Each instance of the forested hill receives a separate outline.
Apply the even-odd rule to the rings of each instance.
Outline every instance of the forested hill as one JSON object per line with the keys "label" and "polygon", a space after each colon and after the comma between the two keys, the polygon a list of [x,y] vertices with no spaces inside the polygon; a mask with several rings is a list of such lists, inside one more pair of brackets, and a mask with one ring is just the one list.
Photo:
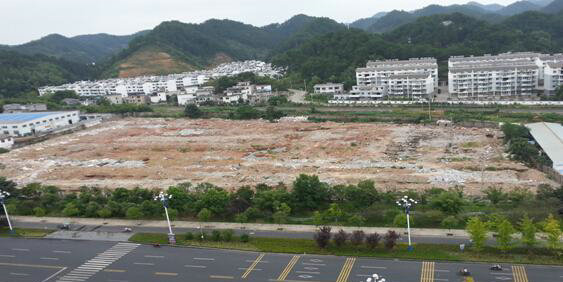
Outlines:
{"label": "forested hill", "polygon": [[[354,68],[364,65],[369,59],[379,59],[419,57],[433,56],[444,62],[451,55],[475,55],[513,51],[563,52],[563,44],[563,11],[556,14],[546,14],[538,12],[527,12],[509,18],[498,24],[493,24],[460,14],[440,15],[419,18],[418,20],[383,35],[370,33],[355,29],[330,34],[309,40],[300,46],[277,55],[273,60],[274,64],[281,66],[287,66],[291,77],[297,80],[310,78],[314,83],[324,81],[343,81],[349,86],[354,84]],[[447,74],[442,63],[441,75]]]}
{"label": "forested hill", "polygon": [[96,70],[94,66],[89,66],[42,55],[35,55],[31,56],[25,55],[11,51],[0,50],[0,98],[22,97],[25,93],[33,91],[41,86],[62,84],[71,81],[93,78],[95,74]]}
{"label": "forested hill", "polygon": [[131,42],[129,47],[114,58],[111,70],[106,72],[106,76],[132,76],[146,74],[165,73],[185,71],[217,64],[233,60],[258,59],[265,59],[274,49],[278,52],[297,46],[303,42],[316,36],[345,29],[345,26],[327,18],[316,18],[303,15],[298,15],[284,23],[269,25],[261,28],[229,20],[210,20],[200,24],[188,24],[175,21],[162,23],[145,36],[138,37]]}
{"label": "forested hill", "polygon": [[142,31],[132,35],[120,36],[105,34],[101,34],[83,35],[69,38],[58,34],[52,34],[39,39],[21,45],[11,46],[0,46],[0,49],[13,51],[27,55],[35,55],[37,54],[50,56],[66,60],[84,64],[96,63],[100,63],[106,60],[128,46],[129,42],[134,38],[138,36],[146,33],[146,31]]}

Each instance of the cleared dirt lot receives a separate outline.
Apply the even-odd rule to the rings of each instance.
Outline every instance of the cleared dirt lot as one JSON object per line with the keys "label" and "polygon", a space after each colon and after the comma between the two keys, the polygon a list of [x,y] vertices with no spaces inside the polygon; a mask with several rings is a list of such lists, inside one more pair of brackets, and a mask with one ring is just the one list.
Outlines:
{"label": "cleared dirt lot", "polygon": [[469,193],[477,193],[484,187],[494,186],[507,188],[524,187],[534,189],[541,183],[552,183],[544,174],[504,158],[501,140],[491,136],[499,133],[490,129],[386,124],[285,122],[209,120],[125,119],[106,123],[98,127],[15,150],[0,156],[0,174],[21,184],[39,182],[73,190],[81,186],[165,188],[180,182],[207,182],[228,188],[236,188],[243,185],[291,183],[299,173],[318,174],[322,181],[334,184],[356,183],[371,178],[380,189],[419,189],[462,186]]}

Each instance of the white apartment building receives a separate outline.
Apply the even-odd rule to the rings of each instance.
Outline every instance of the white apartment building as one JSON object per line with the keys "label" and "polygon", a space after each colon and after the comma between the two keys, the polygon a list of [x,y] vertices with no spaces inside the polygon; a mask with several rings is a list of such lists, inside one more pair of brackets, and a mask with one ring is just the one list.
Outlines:
{"label": "white apartment building", "polygon": [[544,89],[546,95],[550,95],[555,94],[559,87],[563,87],[563,57],[562,60],[558,62],[546,62],[544,69]]}
{"label": "white apartment building", "polygon": [[448,64],[449,68],[448,79],[448,83],[449,93],[459,98],[482,99],[499,99],[511,97],[531,97],[539,87],[540,77],[542,70],[543,64],[539,58],[540,54],[525,52],[521,53],[507,53],[494,56],[488,55],[477,57],[454,57],[450,58]]}
{"label": "white apartment building", "polygon": [[340,94],[344,93],[344,85],[341,83],[328,83],[324,84],[318,84],[314,85],[314,93],[317,94],[332,94],[332,95],[336,94]]}
{"label": "white apartment building", "polygon": [[403,97],[418,98],[430,96],[434,92],[435,82],[436,80],[433,78],[431,73],[421,72],[423,73],[412,73],[391,75],[387,77],[387,80],[383,82],[383,86],[387,86],[387,95],[391,97],[397,97],[401,96]]}
{"label": "white apartment building", "polygon": [[76,124],[80,121],[79,111],[70,111],[66,112],[48,112],[26,113],[20,113],[0,114],[0,134],[15,137],[33,135],[37,133],[51,131],[63,127]]}
{"label": "white apartment building", "polygon": [[355,85],[352,89],[349,94],[335,94],[333,100],[342,101],[367,101],[378,100],[386,96],[387,96],[387,87],[382,85],[378,86],[359,86]]}

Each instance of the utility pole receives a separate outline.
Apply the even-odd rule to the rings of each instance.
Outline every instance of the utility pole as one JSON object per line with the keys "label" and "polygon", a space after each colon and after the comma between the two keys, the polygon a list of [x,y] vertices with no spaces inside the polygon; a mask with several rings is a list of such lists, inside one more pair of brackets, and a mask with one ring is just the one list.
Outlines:
{"label": "utility pole", "polygon": [[9,217],[7,209],[5,205],[5,198],[6,198],[11,195],[9,194],[11,193],[7,192],[0,190],[0,203],[3,207],[6,217],[9,226],[10,232],[11,233],[13,233],[13,228],[10,220]]}
{"label": "utility pole", "polygon": [[169,195],[162,192],[160,192],[159,195],[154,198],[154,200],[162,201],[161,202],[165,210],[165,213],[168,225],[169,231],[168,238],[169,236],[169,243],[171,244],[175,244],[176,242],[175,238],[175,234],[173,233],[167,209],[169,204],[169,201],[172,197],[172,195]]}

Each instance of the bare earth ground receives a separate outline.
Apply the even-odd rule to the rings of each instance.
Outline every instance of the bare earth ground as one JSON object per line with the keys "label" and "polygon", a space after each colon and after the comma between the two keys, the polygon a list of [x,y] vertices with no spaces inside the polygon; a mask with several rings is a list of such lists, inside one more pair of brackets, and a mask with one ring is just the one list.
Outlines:
{"label": "bare earth ground", "polygon": [[541,183],[554,184],[542,173],[506,159],[503,155],[502,140],[485,135],[499,133],[491,130],[455,127],[445,128],[435,126],[382,124],[285,122],[210,120],[188,120],[142,119],[114,120],[95,128],[49,140],[0,155],[0,174],[21,184],[39,182],[73,190],[84,185],[112,188],[127,187],[165,188],[181,182],[207,182],[227,188],[236,188],[243,185],[291,183],[299,173],[316,174],[323,181],[334,184],[356,183],[368,179],[374,180],[379,189],[425,189],[433,187],[464,187],[467,193],[474,194],[489,186],[509,188],[524,187],[533,190]]}

